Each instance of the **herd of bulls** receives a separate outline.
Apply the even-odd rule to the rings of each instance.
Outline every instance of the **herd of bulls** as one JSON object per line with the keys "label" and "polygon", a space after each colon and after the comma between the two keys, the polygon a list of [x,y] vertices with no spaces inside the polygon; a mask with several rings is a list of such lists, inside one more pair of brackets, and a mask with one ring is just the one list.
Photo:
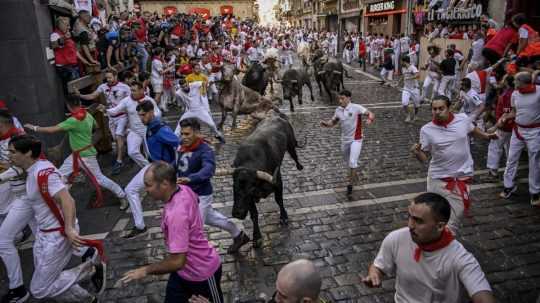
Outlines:
{"label": "herd of bulls", "polygon": [[[259,122],[256,128],[240,145],[231,168],[216,172],[216,175],[233,175],[233,191],[234,201],[232,213],[233,217],[244,220],[249,214],[253,224],[253,247],[259,247],[262,243],[262,237],[258,223],[258,213],[256,205],[259,201],[273,193],[280,210],[280,225],[288,225],[288,216],[283,204],[283,188],[281,168],[285,152],[289,154],[295,162],[297,170],[302,170],[303,166],[299,162],[296,150],[299,145],[292,126],[286,115],[280,112],[278,106],[285,100],[289,100],[291,113],[294,111],[293,97],[298,97],[298,103],[302,104],[302,91],[304,84],[309,88],[312,102],[314,100],[311,79],[310,66],[312,69],[321,95],[324,88],[331,102],[336,99],[337,92],[343,85],[343,75],[350,78],[340,61],[323,56],[322,52],[315,52],[309,62],[305,62],[302,68],[288,68],[280,78],[277,74],[279,69],[266,67],[258,63],[254,63],[247,71],[241,82],[237,77],[235,68],[231,65],[224,65],[222,69],[221,87],[218,99],[222,114],[222,118],[218,126],[222,129],[228,112],[232,113],[232,129],[236,127],[238,114],[250,115]],[[273,95],[273,82],[281,83],[283,98],[272,96],[267,98],[264,94],[269,83],[272,84],[271,90]]]}

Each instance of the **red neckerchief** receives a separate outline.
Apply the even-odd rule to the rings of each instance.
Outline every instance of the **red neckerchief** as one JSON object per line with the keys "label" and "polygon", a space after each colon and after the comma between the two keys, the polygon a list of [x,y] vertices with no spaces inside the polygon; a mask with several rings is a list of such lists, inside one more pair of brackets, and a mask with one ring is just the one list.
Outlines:
{"label": "red neckerchief", "polygon": [[83,107],[79,107],[77,108],[71,112],[71,117],[75,118],[76,120],[81,121],[85,119],[86,115],[86,109]]}
{"label": "red neckerchief", "polygon": [[184,153],[189,152],[191,152],[197,149],[204,141],[202,138],[198,138],[192,145],[188,146],[183,146],[183,144],[180,148],[180,152]]}
{"label": "red neckerchief", "polygon": [[15,135],[19,135],[24,134],[24,131],[20,129],[15,127],[11,127],[7,132],[0,136],[0,141],[8,139]]}
{"label": "red neckerchief", "polygon": [[117,85],[118,83],[118,81],[116,81],[111,85],[110,86],[107,82],[107,85],[110,89],[111,88]]}
{"label": "red neckerchief", "polygon": [[526,94],[535,93],[536,91],[536,85],[534,84],[528,84],[526,85],[519,88],[518,87],[518,91],[522,94]]}
{"label": "red neckerchief", "polygon": [[418,244],[418,247],[415,249],[414,254],[414,260],[419,263],[422,253],[422,251],[431,252],[441,249],[448,246],[455,238],[451,231],[450,231],[446,226],[441,234],[441,237],[436,241],[432,243],[428,244]]}
{"label": "red neckerchief", "polygon": [[453,113],[450,112],[448,117],[447,121],[439,121],[433,118],[432,121],[435,125],[440,126],[447,128],[448,125],[453,121],[454,117]]}

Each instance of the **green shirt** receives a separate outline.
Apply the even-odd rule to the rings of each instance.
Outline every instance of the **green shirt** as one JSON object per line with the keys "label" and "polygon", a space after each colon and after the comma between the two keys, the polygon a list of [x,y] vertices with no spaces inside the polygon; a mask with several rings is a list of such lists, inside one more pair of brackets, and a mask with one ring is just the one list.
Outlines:
{"label": "green shirt", "polygon": [[[60,123],[58,125],[61,129],[67,132],[71,149],[74,151],[81,149],[87,146],[92,144],[92,138],[93,128],[95,121],[91,114],[87,113],[86,114],[85,118],[81,121],[71,117]],[[97,154],[97,153],[94,147],[91,147],[81,152],[79,156],[84,157],[93,156]]]}

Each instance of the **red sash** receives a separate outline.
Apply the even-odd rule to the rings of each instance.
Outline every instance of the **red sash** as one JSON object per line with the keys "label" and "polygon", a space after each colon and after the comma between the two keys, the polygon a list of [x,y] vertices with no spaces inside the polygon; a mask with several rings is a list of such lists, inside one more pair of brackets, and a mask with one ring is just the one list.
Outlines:
{"label": "red sash", "polygon": [[432,252],[443,248],[447,246],[455,239],[454,236],[450,230],[449,230],[446,226],[441,235],[441,238],[436,241],[436,242],[428,244],[421,244],[415,249],[414,254],[414,260],[419,263],[422,253],[422,251]]}
{"label": "red sash", "polygon": [[93,144],[91,144],[78,150],[73,151],[72,155],[73,167],[72,166],[73,171],[68,180],[69,183],[72,183],[75,177],[79,175],[81,169],[90,180],[96,191],[96,200],[91,205],[92,208],[98,208],[103,206],[103,195],[99,184],[96,178],[91,171],[86,165],[82,159],[80,153],[90,148],[92,148]]}
{"label": "red sash", "polygon": [[516,123],[514,123],[514,125],[513,130],[516,136],[519,140],[523,141],[524,139],[520,133],[519,134],[518,126],[522,128],[528,128],[526,129],[535,128],[540,128],[540,123],[535,123],[527,125],[523,125]]}
{"label": "red sash", "polygon": [[[41,196],[59,223],[61,227],[56,228],[41,230],[41,232],[47,233],[59,231],[62,236],[66,237],[65,230],[65,223],[61,212],[53,197],[49,194],[48,187],[48,178],[50,174],[56,173],[55,168],[52,167],[41,170],[38,173],[37,181]],[[94,240],[86,239],[83,241],[85,245],[95,248],[103,261],[106,261],[103,240]]]}
{"label": "red sash", "polygon": [[464,211],[466,215],[470,206],[470,199],[469,192],[467,186],[467,185],[471,184],[473,178],[469,177],[457,178],[452,178],[448,177],[450,178],[442,178],[441,180],[447,183],[445,188],[449,191],[451,192],[457,187],[458,190],[463,202],[464,206]]}

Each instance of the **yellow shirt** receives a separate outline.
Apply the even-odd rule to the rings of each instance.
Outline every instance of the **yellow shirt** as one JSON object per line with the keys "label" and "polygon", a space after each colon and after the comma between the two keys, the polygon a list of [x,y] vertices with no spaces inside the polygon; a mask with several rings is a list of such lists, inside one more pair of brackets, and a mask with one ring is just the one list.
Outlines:
{"label": "yellow shirt", "polygon": [[205,96],[206,94],[206,88],[208,81],[208,80],[207,76],[201,73],[200,73],[197,75],[193,73],[191,73],[186,77],[186,81],[189,83],[200,81],[204,82],[200,89],[200,92],[202,96]]}

